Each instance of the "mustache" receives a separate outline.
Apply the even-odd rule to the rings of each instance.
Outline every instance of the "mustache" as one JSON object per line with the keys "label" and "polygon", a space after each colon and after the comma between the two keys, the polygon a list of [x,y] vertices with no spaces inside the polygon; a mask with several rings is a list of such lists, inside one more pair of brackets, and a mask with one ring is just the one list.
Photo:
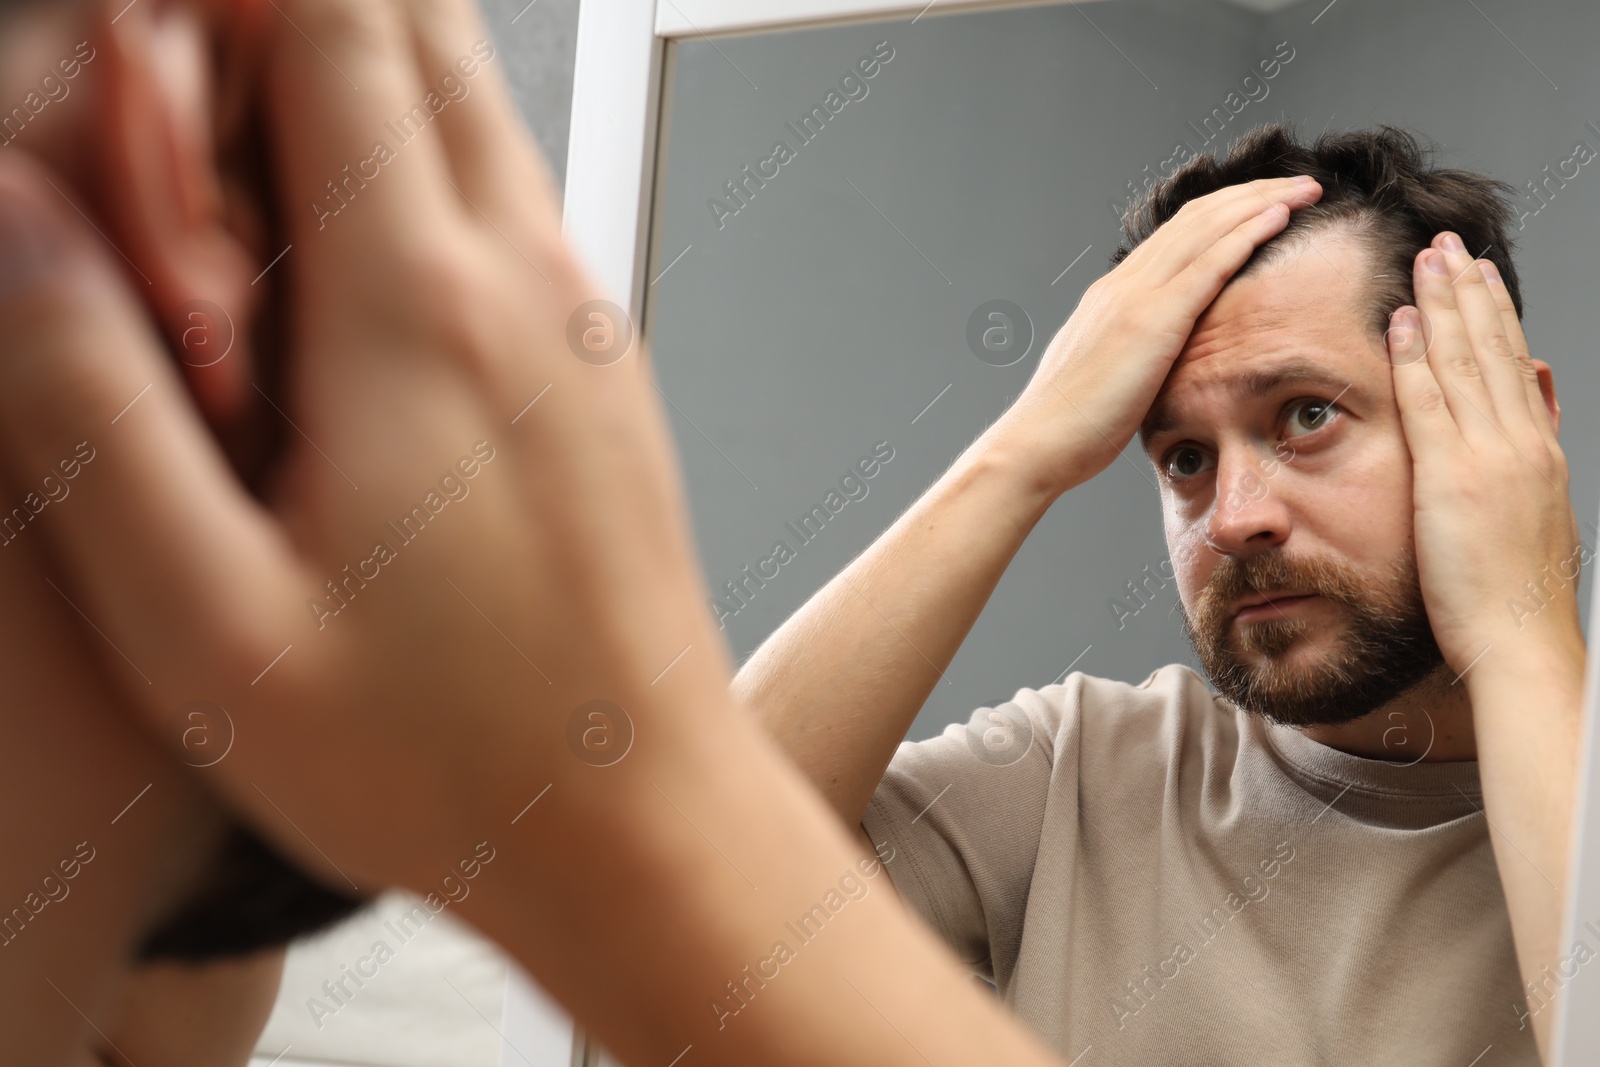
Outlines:
{"label": "mustache", "polygon": [[1358,578],[1344,567],[1324,559],[1291,557],[1277,550],[1243,557],[1223,556],[1197,599],[1195,614],[1201,623],[1225,620],[1230,617],[1234,603],[1246,595],[1285,590],[1319,595],[1352,608],[1364,602],[1363,591],[1371,584]]}

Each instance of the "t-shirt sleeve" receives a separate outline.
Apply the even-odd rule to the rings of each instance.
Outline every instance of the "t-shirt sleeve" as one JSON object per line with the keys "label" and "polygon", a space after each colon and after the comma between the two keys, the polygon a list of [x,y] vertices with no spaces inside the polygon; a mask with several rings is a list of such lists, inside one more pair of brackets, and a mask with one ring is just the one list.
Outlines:
{"label": "t-shirt sleeve", "polygon": [[976,709],[966,723],[951,723],[938,737],[900,744],[863,815],[862,822],[896,888],[909,907],[928,921],[965,964],[993,984],[995,956],[1015,960],[1033,870],[1038,852],[1056,750],[1061,744],[1063,686],[1020,690],[1004,704]]}

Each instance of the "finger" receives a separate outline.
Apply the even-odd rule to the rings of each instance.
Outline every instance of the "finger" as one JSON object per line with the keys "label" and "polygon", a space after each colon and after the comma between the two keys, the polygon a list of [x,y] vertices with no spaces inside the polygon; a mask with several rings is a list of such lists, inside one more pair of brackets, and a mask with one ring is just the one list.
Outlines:
{"label": "finger", "polygon": [[[446,155],[416,64],[408,23],[397,0],[275,0],[265,17],[270,38],[266,57],[268,112],[280,161],[285,212],[291,242],[322,241],[355,255],[393,246],[397,236],[430,233],[456,215],[447,183]],[[314,286],[332,283],[319,275],[306,280]],[[331,270],[345,265],[324,257]]]}
{"label": "finger", "polygon": [[1403,429],[1414,463],[1418,465],[1461,447],[1462,437],[1426,354],[1426,341],[1418,308],[1408,305],[1397,310],[1391,317],[1391,324],[1385,336],[1392,367],[1392,378]]}
{"label": "finger", "polygon": [[1456,304],[1456,294],[1446,256],[1432,247],[1418,253],[1414,267],[1414,289],[1423,329],[1427,358],[1450,413],[1458,424],[1460,436],[1467,442],[1482,441],[1495,435],[1495,411],[1464,323]]}
{"label": "finger", "polygon": [[[0,156],[0,394],[0,458],[17,481],[32,483],[46,470],[68,485],[57,503],[39,505],[39,522],[65,567],[72,603],[103,636],[106,661],[153,712],[193,696],[192,681],[235,657],[217,646],[216,633],[266,633],[260,623],[299,614],[280,572],[291,564],[254,503],[233,478],[193,408],[175,368],[97,233],[57,204],[42,167],[22,152]],[[242,569],[239,560],[260,555],[266,572]]]}
{"label": "finger", "polygon": [[1314,203],[1321,195],[1320,185],[1291,178],[1257,179],[1256,181],[1223,188],[1187,203],[1149,239],[1132,252],[1126,262],[1153,287],[1167,283],[1220,238],[1277,203],[1286,202],[1292,209]]}
{"label": "finger", "polygon": [[1170,281],[1168,288],[1197,312],[1210,304],[1221,290],[1258,247],[1282,231],[1289,221],[1290,209],[1287,203],[1280,201],[1237,224],[1231,231],[1212,240],[1207,247]]}
{"label": "finger", "polygon": [[1139,246],[1128,258],[1132,270],[1148,276],[1150,285],[1164,284],[1220,236],[1279,201],[1306,202],[1320,194],[1320,186],[1290,178],[1276,178],[1229,186],[1185,203],[1151,238]]}
{"label": "finger", "polygon": [[261,290],[245,284],[258,271],[241,241],[223,235],[225,229],[236,232],[227,220],[209,112],[211,92],[211,42],[195,12],[183,7],[160,9],[141,4],[120,13],[102,4],[95,29],[101,71],[118,91],[95,94],[101,118],[88,144],[100,173],[116,177],[101,184],[98,207],[104,226],[146,279],[145,296],[162,325],[200,406],[218,424],[232,424],[246,405],[253,360],[247,324],[254,318]]}
{"label": "finger", "polygon": [[559,200],[550,170],[536,149],[514,104],[504,72],[504,62],[483,25],[478,5],[474,0],[407,0],[413,43],[419,69],[428,88],[449,100],[436,119],[458,190],[474,204],[497,219],[533,198],[537,210],[559,228]]}
{"label": "finger", "polygon": [[1482,259],[1478,265],[1484,277],[1489,294],[1500,316],[1511,354],[1510,359],[1521,385],[1533,425],[1548,444],[1556,444],[1557,437],[1552,418],[1539,385],[1537,368],[1533,361],[1515,305],[1501,275],[1493,263]]}
{"label": "finger", "polygon": [[1460,238],[1446,232],[1437,239],[1448,246],[1441,250],[1449,267],[1456,307],[1499,424],[1514,439],[1522,439],[1535,433],[1523,383],[1519,375],[1501,315],[1477,261],[1460,246]]}

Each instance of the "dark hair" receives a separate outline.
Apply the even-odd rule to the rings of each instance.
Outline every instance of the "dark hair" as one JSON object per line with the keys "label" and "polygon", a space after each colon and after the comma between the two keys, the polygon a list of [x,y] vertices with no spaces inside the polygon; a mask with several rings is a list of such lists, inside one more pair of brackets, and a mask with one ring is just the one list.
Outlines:
{"label": "dark hair", "polygon": [[1430,152],[1408,131],[1385,125],[1377,129],[1324,133],[1309,145],[1298,142],[1292,128],[1276,123],[1252,128],[1234,141],[1221,161],[1210,154],[1197,156],[1148,189],[1122,215],[1123,240],[1110,260],[1115,266],[1176,213],[1184,203],[1222,188],[1259,179],[1309,174],[1323,186],[1318,203],[1295,211],[1282,232],[1257,249],[1234,277],[1242,276],[1270,263],[1314,236],[1336,226],[1356,235],[1373,254],[1376,275],[1368,295],[1371,326],[1382,336],[1395,309],[1415,302],[1412,283],[1414,258],[1440,231],[1455,231],[1473,256],[1490,260],[1500,272],[1520,319],[1523,309],[1508,230],[1515,215],[1511,200],[1515,186],[1471,172],[1430,166]]}
{"label": "dark hair", "polygon": [[142,941],[135,955],[140,963],[161,960],[196,962],[250,954],[321,930],[357,911],[367,901],[325,888],[288,863],[251,830],[235,824],[198,886]]}

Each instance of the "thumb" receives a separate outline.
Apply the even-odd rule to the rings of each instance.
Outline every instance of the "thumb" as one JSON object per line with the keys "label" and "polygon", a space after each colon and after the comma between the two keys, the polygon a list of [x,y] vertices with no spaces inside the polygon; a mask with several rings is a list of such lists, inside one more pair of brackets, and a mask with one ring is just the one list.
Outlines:
{"label": "thumb", "polygon": [[153,714],[208,691],[239,684],[232,674],[271,640],[293,607],[293,558],[265,512],[238,484],[194,409],[149,320],[115,264],[116,250],[75,204],[75,191],[25,152],[0,155],[0,460],[19,499],[0,503],[0,553],[19,537],[47,538],[62,575],[62,594],[99,633],[109,677],[125,684]]}

